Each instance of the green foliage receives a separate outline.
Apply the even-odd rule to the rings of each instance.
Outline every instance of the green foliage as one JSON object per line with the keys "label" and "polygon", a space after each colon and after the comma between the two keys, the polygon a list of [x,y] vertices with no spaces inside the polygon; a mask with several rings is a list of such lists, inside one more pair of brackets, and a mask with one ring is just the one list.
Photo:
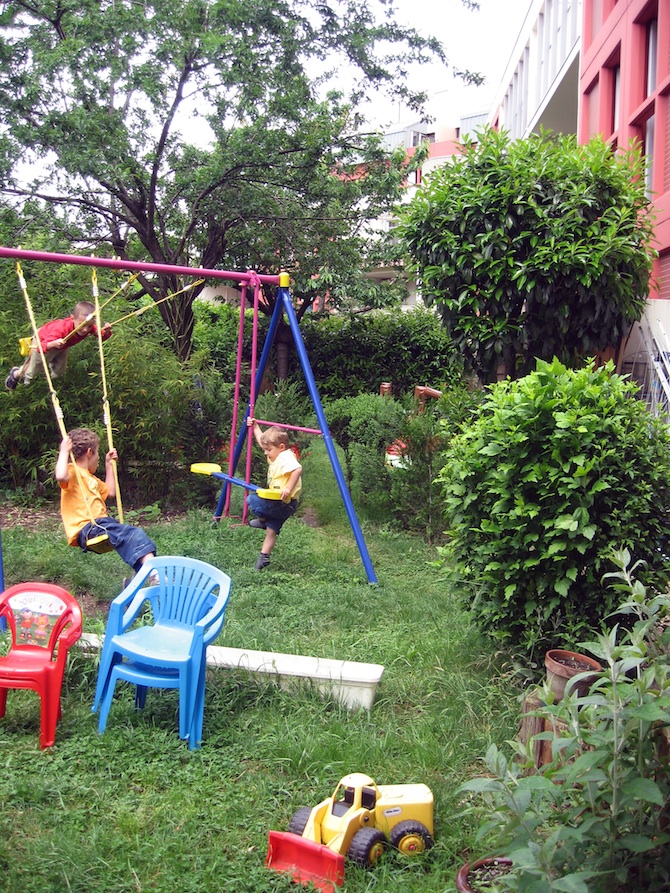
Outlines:
{"label": "green foliage", "polygon": [[[47,6],[16,1],[2,4],[3,63],[0,75],[0,114],[13,125],[4,136],[3,188],[13,197],[39,194],[58,211],[61,232],[74,244],[86,243],[131,259],[233,270],[279,271],[279,264],[290,264],[307,306],[314,297],[311,277],[324,267],[336,272],[338,280],[354,279],[368,250],[365,221],[373,221],[399,200],[408,165],[404,152],[388,153],[378,135],[361,132],[358,108],[377,89],[420,109],[424,98],[407,87],[406,65],[445,57],[440,43],[396,22],[392,9],[365,1],[337,0],[328,4],[290,0],[207,2],[200,0],[146,0],[139,15],[132,4],[102,2]],[[180,359],[189,358],[195,290],[181,294],[160,312]],[[154,299],[174,292],[184,283],[171,274],[142,282]],[[336,91],[330,75],[345,66],[354,73],[348,96]],[[33,182],[24,183],[20,174],[27,168]]]}
{"label": "green foliage", "polygon": [[665,424],[651,417],[643,404],[634,398],[635,387],[613,372],[612,364],[595,370],[593,360],[583,370],[571,371],[555,360],[550,364],[538,360],[537,371],[518,381],[495,384],[470,425],[451,442],[440,477],[446,500],[446,518],[451,539],[444,552],[479,595],[473,606],[478,622],[490,635],[530,650],[555,643],[557,633],[569,645],[598,627],[615,606],[613,594],[600,583],[608,556],[617,543],[626,546],[648,562],[646,580],[660,586],[668,579],[667,561],[657,547],[669,530],[670,480],[670,439]]}
{"label": "green foliage", "polygon": [[580,146],[574,136],[533,135],[523,140],[512,140],[506,133],[488,129],[479,134],[477,142],[464,146],[463,155],[436,171],[405,212],[402,234],[420,280],[423,299],[437,306],[446,328],[467,363],[486,383],[495,381],[499,365],[513,378],[531,371],[535,357],[550,360],[554,356],[569,365],[619,342],[630,323],[641,318],[648,290],[654,253],[651,244],[653,230],[639,156],[614,152],[600,137]]}
{"label": "green foliage", "polygon": [[398,439],[403,445],[399,464],[390,471],[392,509],[398,524],[404,529],[419,533],[430,543],[440,539],[444,528],[444,499],[441,486],[437,478],[444,461],[444,451],[463,424],[469,421],[485,393],[479,389],[473,390],[460,385],[449,388],[437,401],[429,400],[422,412],[413,411],[407,414],[402,422]]}
{"label": "green foliage", "polygon": [[631,630],[623,633],[616,625],[585,646],[600,659],[604,668],[584,698],[573,694],[552,705],[550,696],[536,713],[553,721],[551,730],[534,737],[551,741],[552,760],[535,773],[532,757],[532,740],[526,749],[517,742],[508,742],[515,750],[515,759],[508,759],[494,743],[486,755],[487,776],[466,782],[460,790],[482,795],[470,808],[482,818],[479,835],[495,852],[503,852],[514,860],[514,871],[505,878],[506,889],[523,893],[614,893],[618,891],[667,889],[670,884],[668,805],[670,794],[666,736],[670,723],[670,636],[666,623],[670,606],[668,595],[647,596],[646,589],[630,575],[630,553],[624,549],[613,556],[621,571],[605,576],[619,578],[619,589],[628,589],[628,599],[620,609],[637,617]]}
{"label": "green foliage", "polygon": [[391,398],[373,394],[367,394],[356,397],[342,398],[325,404],[324,411],[332,437],[344,453],[348,485],[355,499],[372,511],[388,511],[390,504],[390,472],[385,463],[385,451],[399,435],[404,414],[403,406]]}
{"label": "green foliage", "polygon": [[301,332],[320,393],[327,400],[369,392],[378,392],[382,381],[392,381],[394,395],[398,398],[413,391],[415,385],[428,385],[438,388],[459,378],[461,367],[459,356],[452,342],[443,329],[434,313],[420,307],[404,313],[382,313],[364,316],[350,315],[331,315],[324,317],[305,318],[301,326]]}
{"label": "green foliage", "polygon": [[[234,382],[236,373],[237,356],[238,352],[239,308],[226,303],[213,303],[198,301],[193,306],[195,322],[193,337],[193,346],[194,352],[203,354],[207,361],[212,363],[225,380]],[[252,336],[253,310],[246,310],[242,348],[242,368],[243,384],[248,395],[250,384],[250,365],[252,349]],[[259,344],[263,343],[268,326],[268,320],[260,314],[258,333]]]}

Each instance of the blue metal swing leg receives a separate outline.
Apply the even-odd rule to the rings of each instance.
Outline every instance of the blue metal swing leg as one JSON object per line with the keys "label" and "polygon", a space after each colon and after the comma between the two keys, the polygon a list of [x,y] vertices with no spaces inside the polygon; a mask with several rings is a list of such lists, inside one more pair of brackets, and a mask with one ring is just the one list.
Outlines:
{"label": "blue metal swing leg", "polygon": [[[280,286],[273,314],[256,372],[256,393],[260,387],[278,326],[283,314],[286,313],[310,394],[327,451],[366,573],[369,584],[374,584],[378,582],[337,454],[324,413],[296,315],[291,301],[289,289]],[[247,406],[233,454],[233,468],[236,469],[247,435],[246,421],[249,413],[249,406]],[[224,507],[227,489],[231,484],[226,480],[217,506],[215,518],[219,519]]]}

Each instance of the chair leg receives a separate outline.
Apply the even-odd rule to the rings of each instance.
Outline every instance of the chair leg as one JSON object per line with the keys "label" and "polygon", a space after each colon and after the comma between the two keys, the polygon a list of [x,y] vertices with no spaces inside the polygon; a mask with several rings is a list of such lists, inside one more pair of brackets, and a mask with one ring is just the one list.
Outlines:
{"label": "chair leg", "polygon": [[7,692],[7,688],[2,687],[0,690],[0,718],[4,717],[6,710]]}
{"label": "chair leg", "polygon": [[101,700],[100,709],[100,714],[98,728],[99,734],[105,731],[107,719],[109,714],[113,698],[117,677],[115,669],[112,669],[109,678],[100,695]]}
{"label": "chair leg", "polygon": [[136,685],[135,700],[135,705],[136,709],[144,709],[146,700],[147,690],[148,686]]}
{"label": "chair leg", "polygon": [[48,691],[40,694],[41,709],[40,724],[40,748],[43,749],[54,745],[57,723],[61,715],[60,695],[53,697]]}
{"label": "chair leg", "polygon": [[179,693],[179,735],[181,739],[189,738],[192,724],[194,694],[192,688],[195,682],[190,666],[182,670],[184,677],[180,682]]}
{"label": "chair leg", "polygon": [[116,652],[110,655],[105,656],[103,645],[103,654],[98,672],[94,702],[92,708],[92,712],[97,712],[110,678],[112,672],[115,665],[121,661],[121,655]]}

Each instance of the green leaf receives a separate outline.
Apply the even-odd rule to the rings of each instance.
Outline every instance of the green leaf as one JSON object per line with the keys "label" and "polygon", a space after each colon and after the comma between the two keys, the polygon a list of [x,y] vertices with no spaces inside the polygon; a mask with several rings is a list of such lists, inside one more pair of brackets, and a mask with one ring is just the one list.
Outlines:
{"label": "green leaf", "polygon": [[665,799],[658,784],[650,778],[633,778],[625,782],[622,788],[622,792],[636,800],[655,804],[659,806],[664,806]]}

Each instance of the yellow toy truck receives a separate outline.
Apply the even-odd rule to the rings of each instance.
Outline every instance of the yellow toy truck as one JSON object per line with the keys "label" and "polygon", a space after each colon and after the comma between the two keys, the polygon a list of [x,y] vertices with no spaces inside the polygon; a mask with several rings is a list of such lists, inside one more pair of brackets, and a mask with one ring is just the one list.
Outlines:
{"label": "yellow toy truck", "polygon": [[305,807],[297,811],[291,819],[288,832],[271,831],[266,864],[271,869],[290,873],[297,882],[313,884],[326,893],[332,893],[334,886],[343,884],[345,856],[362,867],[372,867],[389,844],[410,857],[424,852],[433,846],[433,796],[431,790],[424,784],[376,785],[372,778],[362,773],[352,773],[342,778],[332,795],[313,808]]}

